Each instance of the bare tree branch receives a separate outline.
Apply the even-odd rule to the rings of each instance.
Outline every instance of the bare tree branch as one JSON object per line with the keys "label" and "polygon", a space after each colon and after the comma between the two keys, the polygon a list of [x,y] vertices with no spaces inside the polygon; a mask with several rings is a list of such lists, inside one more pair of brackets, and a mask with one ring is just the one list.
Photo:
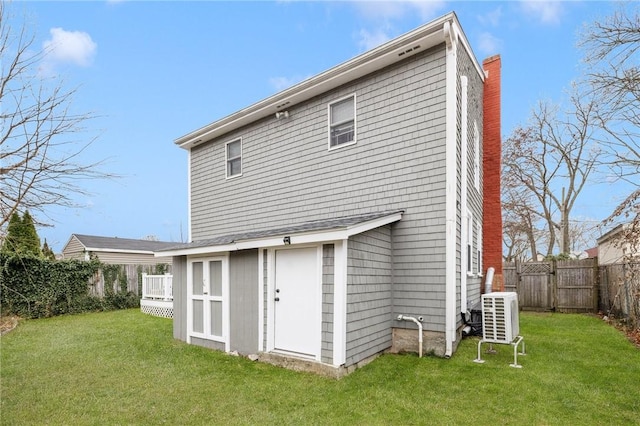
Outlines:
{"label": "bare tree branch", "polygon": [[[517,220],[528,229],[525,233],[529,241],[532,256],[537,255],[537,246],[546,241],[546,256],[551,255],[558,242],[561,253],[570,253],[573,239],[569,226],[572,209],[588,181],[596,165],[597,152],[593,147],[593,139],[596,104],[589,98],[575,92],[570,96],[568,109],[564,111],[548,102],[540,102],[532,112],[529,124],[526,128],[518,128],[506,141],[503,147],[503,175],[507,176],[503,185],[503,209],[509,211],[504,221]],[[515,236],[508,236],[512,241]]]}
{"label": "bare tree branch", "polygon": [[76,207],[75,198],[79,194],[89,194],[83,184],[86,179],[107,178],[115,176],[100,170],[103,161],[84,164],[81,157],[94,141],[96,137],[82,137],[86,131],[84,123],[95,117],[90,113],[74,113],[71,108],[76,89],[65,91],[61,82],[54,78],[39,77],[38,66],[48,52],[33,48],[34,36],[28,36],[25,23],[18,30],[11,26],[9,12],[4,2],[0,2],[0,55],[2,62],[0,77],[0,229],[4,228],[12,214],[18,210],[43,211],[51,205]]}

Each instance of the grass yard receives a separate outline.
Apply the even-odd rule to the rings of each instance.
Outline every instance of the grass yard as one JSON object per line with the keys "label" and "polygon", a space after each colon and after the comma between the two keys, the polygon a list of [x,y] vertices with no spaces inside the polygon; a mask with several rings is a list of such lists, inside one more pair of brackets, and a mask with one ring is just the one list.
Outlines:
{"label": "grass yard", "polygon": [[1,339],[1,385],[0,424],[5,425],[91,425],[277,424],[404,425],[427,424],[523,424],[527,425],[640,424],[640,351],[620,332],[593,316],[521,313],[521,334],[525,337],[527,356],[518,357],[523,369],[510,368],[513,355],[512,346],[496,345],[498,355],[483,354],[486,364],[474,364],[478,339],[465,339],[451,360],[413,355],[385,355],[340,381],[299,373],[189,345],[172,339],[172,321],[141,314],[138,309],[25,321]]}

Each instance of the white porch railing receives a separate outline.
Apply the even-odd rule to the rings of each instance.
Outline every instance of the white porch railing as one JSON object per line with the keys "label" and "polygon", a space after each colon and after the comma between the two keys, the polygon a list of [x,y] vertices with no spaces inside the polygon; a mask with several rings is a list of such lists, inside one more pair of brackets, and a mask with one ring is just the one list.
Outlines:
{"label": "white porch railing", "polygon": [[156,275],[149,275],[143,272],[142,277],[142,299],[151,299],[169,301],[173,301],[172,282],[172,274]]}

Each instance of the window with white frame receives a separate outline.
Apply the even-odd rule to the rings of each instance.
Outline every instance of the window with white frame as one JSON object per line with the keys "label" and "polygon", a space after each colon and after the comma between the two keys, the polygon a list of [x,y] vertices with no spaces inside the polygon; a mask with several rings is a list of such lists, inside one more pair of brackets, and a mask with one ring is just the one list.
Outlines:
{"label": "window with white frame", "polygon": [[242,139],[238,139],[233,141],[226,143],[226,177],[229,178],[239,176],[242,174]]}
{"label": "window with white frame", "polygon": [[468,214],[467,219],[466,229],[467,227],[466,252],[467,262],[466,268],[467,274],[473,274],[473,233],[474,235],[473,229],[474,225],[472,213],[469,210]]}
{"label": "window with white frame", "polygon": [[474,122],[474,160],[473,167],[474,185],[479,192],[480,188],[480,137],[478,128],[476,120]]}
{"label": "window with white frame", "polygon": [[356,142],[355,111],[355,95],[350,96],[329,104],[329,149],[354,143]]}

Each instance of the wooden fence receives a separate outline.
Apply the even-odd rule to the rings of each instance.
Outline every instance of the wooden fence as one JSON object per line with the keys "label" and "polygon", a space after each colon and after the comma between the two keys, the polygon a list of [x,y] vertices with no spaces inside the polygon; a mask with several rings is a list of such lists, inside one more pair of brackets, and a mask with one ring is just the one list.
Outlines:
{"label": "wooden fence", "polygon": [[604,314],[618,318],[628,318],[633,323],[640,325],[640,263],[634,263],[630,264],[616,264],[604,265],[600,267],[600,299],[599,308]]}
{"label": "wooden fence", "polygon": [[[136,265],[128,264],[126,265],[118,265],[121,271],[126,278],[126,292],[130,292],[140,297],[142,296],[142,273],[154,273],[158,265]],[[95,296],[105,296],[105,288],[106,282],[103,270],[99,270],[89,282],[89,294]],[[124,288],[124,284],[118,279],[110,283],[113,293],[120,293]],[[166,264],[162,271],[171,273],[171,266]]]}
{"label": "wooden fence", "polygon": [[549,310],[569,313],[586,312],[598,312],[598,288],[599,276],[597,259],[535,262],[521,262],[507,263],[503,264],[503,271],[505,291],[513,291],[518,293],[519,305],[521,309],[542,311]]}

